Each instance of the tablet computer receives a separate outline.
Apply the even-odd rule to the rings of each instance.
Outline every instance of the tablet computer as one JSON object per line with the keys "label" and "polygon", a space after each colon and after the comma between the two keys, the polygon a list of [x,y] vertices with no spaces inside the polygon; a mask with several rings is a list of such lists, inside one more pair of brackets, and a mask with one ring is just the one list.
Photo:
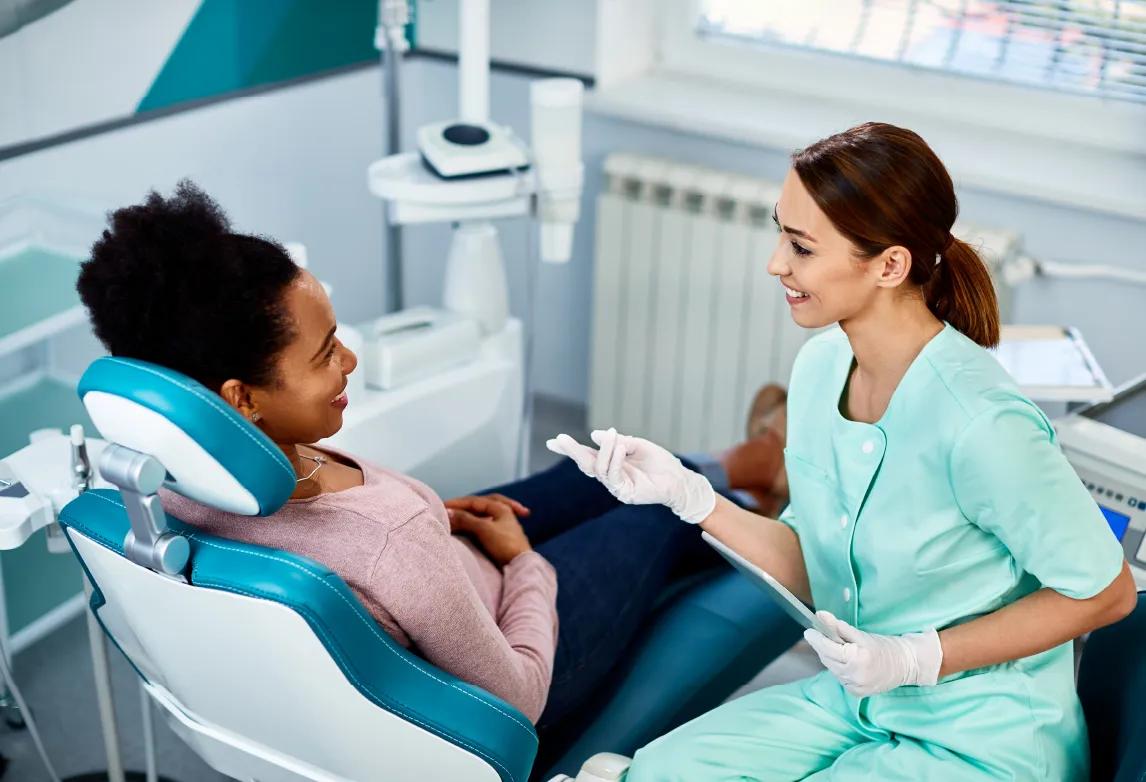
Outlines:
{"label": "tablet computer", "polygon": [[842,642],[836,633],[829,628],[798,598],[778,581],[762,569],[745,558],[707,532],[702,532],[702,538],[729,562],[735,568],[747,577],[777,602],[784,611],[803,627],[814,629],[833,641]]}

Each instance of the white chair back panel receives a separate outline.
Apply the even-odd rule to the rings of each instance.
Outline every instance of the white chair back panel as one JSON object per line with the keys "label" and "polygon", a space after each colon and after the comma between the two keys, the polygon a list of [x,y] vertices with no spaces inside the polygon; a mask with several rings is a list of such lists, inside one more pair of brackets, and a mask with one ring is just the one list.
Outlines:
{"label": "white chair back panel", "polygon": [[84,403],[93,422],[104,439],[147,454],[155,455],[173,478],[168,487],[203,504],[245,515],[257,514],[259,509],[256,498],[244,487],[198,443],[163,415],[126,398],[101,391],[89,391],[84,398]]}
{"label": "white chair back panel", "polygon": [[[371,703],[350,683],[306,622],[291,609],[270,601],[186,585],[137,566],[71,528],[67,531],[108,603],[99,612],[127,655],[154,683],[166,691],[188,721],[209,727],[218,735],[230,735],[232,745],[253,744],[290,754],[300,768],[319,767],[338,778],[398,782],[428,782],[427,769],[432,768],[434,781],[499,782],[498,772],[482,759]],[[222,761],[224,753],[217,748],[207,756]]]}
{"label": "white chair back panel", "polygon": [[303,763],[271,748],[255,744],[246,739],[198,721],[183,712],[171,695],[161,688],[145,683],[144,687],[153,700],[162,707],[162,712],[173,732],[189,745],[208,765],[232,778],[246,782],[358,782],[334,776],[323,770]]}

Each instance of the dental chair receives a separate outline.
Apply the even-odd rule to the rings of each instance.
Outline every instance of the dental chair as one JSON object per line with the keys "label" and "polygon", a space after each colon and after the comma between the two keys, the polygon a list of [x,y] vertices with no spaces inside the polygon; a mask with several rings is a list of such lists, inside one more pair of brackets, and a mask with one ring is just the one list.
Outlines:
{"label": "dental chair", "polygon": [[[240,781],[279,782],[302,780],[520,782],[578,768],[591,754],[606,750],[626,754],[716,704],[799,638],[799,628],[747,581],[727,569],[697,579],[664,597],[660,610],[637,641],[634,654],[590,705],[594,717],[587,732],[565,740],[551,770],[534,768],[538,737],[529,721],[508,703],[435,667],[393,642],[334,572],[301,556],[210,536],[163,513],[156,491],[162,486],[205,504],[250,516],[254,525],[283,505],[295,487],[295,475],[280,449],[209,390],[179,373],[144,362],[108,357],[93,362],[79,383],[79,393],[96,427],[109,443],[100,462],[100,473],[120,491],[90,489],[64,508],[59,520],[93,588],[90,608],[112,641],[126,656],[171,727],[213,768]],[[614,779],[625,763],[586,762],[581,779]]]}
{"label": "dental chair", "polygon": [[1091,634],[1084,647],[1078,675],[1078,690],[1087,722],[1091,753],[1091,782],[1141,782],[1146,779],[1146,592],[1139,592],[1137,609],[1121,622],[1098,630]]}

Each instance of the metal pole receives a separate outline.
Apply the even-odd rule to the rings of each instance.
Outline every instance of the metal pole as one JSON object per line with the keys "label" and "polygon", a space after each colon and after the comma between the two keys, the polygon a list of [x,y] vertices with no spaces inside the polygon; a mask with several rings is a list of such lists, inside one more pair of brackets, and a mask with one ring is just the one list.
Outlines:
{"label": "metal pole", "polygon": [[158,777],[154,733],[154,716],[151,704],[151,700],[141,679],[139,689],[141,700],[141,711],[145,760],[146,782],[158,782]]}
{"label": "metal pole", "polygon": [[459,11],[459,117],[463,122],[482,123],[489,120],[490,0],[461,0]]}
{"label": "metal pole", "polygon": [[[381,63],[384,77],[383,81],[386,130],[384,141],[384,155],[391,156],[400,152],[401,142],[401,116],[400,105],[402,56],[407,47],[405,28],[409,20],[408,4],[403,0],[381,0],[379,4],[379,34],[377,40],[381,54]],[[401,227],[390,222],[389,207],[384,206],[385,257],[386,261],[385,284],[385,312],[396,312],[404,307]]]}
{"label": "metal pole", "polygon": [[[15,700],[12,696],[3,675],[0,675],[0,715],[9,726],[14,729],[19,729],[23,727],[23,720],[21,712]],[[3,650],[5,667],[10,670],[13,664],[8,652],[10,641],[7,613],[6,593],[4,587],[3,570],[0,566],[0,650]]]}
{"label": "metal pole", "polygon": [[[108,764],[107,771],[108,782],[126,782],[118,741],[118,731],[111,691],[110,670],[107,653],[106,640],[102,629],[91,610],[85,610],[92,659],[97,699]],[[83,582],[85,595],[90,604],[93,588],[85,574]]]}

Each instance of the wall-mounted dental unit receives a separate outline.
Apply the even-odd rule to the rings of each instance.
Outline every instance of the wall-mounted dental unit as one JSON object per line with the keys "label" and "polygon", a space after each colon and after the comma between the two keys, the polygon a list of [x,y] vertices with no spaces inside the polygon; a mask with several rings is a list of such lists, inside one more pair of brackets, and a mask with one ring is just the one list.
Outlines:
{"label": "wall-mounted dental unit", "polygon": [[[509,315],[506,271],[494,219],[529,217],[538,221],[536,254],[545,262],[566,263],[572,255],[573,228],[580,215],[583,168],[581,157],[582,83],[575,79],[541,79],[530,85],[532,149],[512,129],[491,120],[489,109],[489,0],[462,0],[459,7],[459,103],[457,116],[425,126],[418,133],[418,150],[389,154],[368,167],[368,190],[387,203],[390,301],[400,301],[399,229],[409,224],[450,223],[453,227],[440,308],[401,310],[356,327],[362,338],[362,370],[366,387],[347,409],[343,429],[331,443],[420,478],[443,494],[468,492],[508,480],[525,470],[524,447],[530,408],[527,338],[521,321]],[[410,17],[402,2],[382,0],[376,42],[397,52],[404,43],[397,31]],[[395,139],[397,78],[389,76],[390,136]],[[530,263],[528,289],[532,300],[535,270]],[[396,67],[399,58],[386,57]]]}

